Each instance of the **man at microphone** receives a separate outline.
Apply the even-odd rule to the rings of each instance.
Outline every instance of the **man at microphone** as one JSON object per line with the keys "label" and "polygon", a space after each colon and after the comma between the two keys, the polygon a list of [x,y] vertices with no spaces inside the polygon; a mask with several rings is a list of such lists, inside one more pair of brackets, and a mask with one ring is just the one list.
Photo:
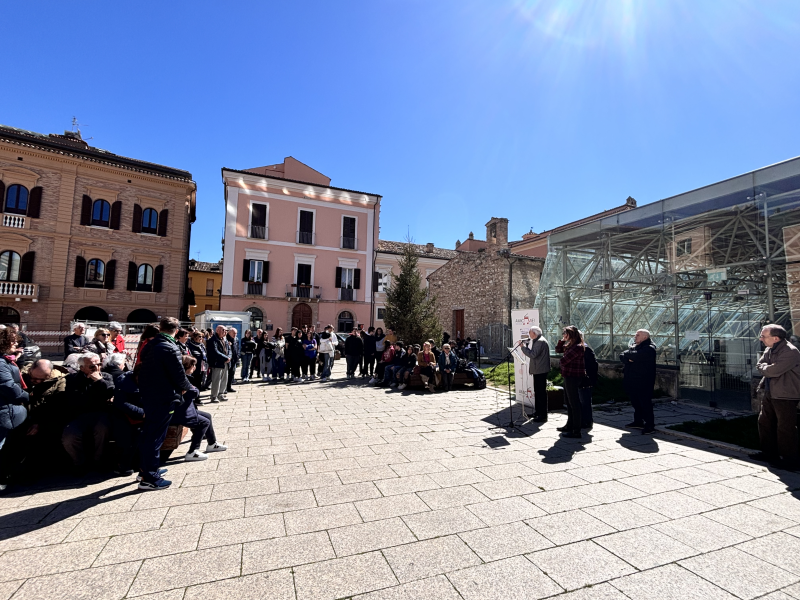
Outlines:
{"label": "man at microphone", "polygon": [[534,326],[529,329],[529,340],[520,340],[518,346],[529,359],[529,373],[533,376],[534,386],[534,411],[533,422],[545,423],[548,419],[547,384],[547,376],[550,370],[550,346],[539,327]]}

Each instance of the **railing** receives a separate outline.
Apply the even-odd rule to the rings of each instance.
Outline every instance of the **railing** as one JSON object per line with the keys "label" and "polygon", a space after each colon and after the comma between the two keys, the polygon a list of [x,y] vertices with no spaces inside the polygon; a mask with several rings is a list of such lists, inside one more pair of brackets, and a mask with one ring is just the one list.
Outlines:
{"label": "railing", "polygon": [[247,292],[246,290],[247,295],[255,295],[264,296],[263,283],[259,282],[248,282],[247,287]]}
{"label": "railing", "polygon": [[11,214],[3,214],[3,226],[7,227],[18,228],[25,228],[25,217]]}
{"label": "railing", "polygon": [[0,282],[0,296],[12,296],[26,298],[33,298],[38,296],[38,284],[11,282]]}
{"label": "railing", "polygon": [[355,289],[341,288],[339,290],[339,300],[348,301],[353,301],[355,297]]}
{"label": "railing", "polygon": [[358,250],[358,241],[356,237],[344,237],[344,236],[340,238],[340,248],[345,249],[349,249]]}
{"label": "railing", "polygon": [[315,245],[315,234],[312,232],[297,231],[296,243],[300,244]]}
{"label": "railing", "polygon": [[320,286],[314,286],[306,284],[290,284],[286,286],[286,298],[310,298],[320,299],[322,292]]}
{"label": "railing", "polygon": [[250,225],[250,238],[255,239],[264,239],[264,240],[268,239],[268,228],[264,226]]}

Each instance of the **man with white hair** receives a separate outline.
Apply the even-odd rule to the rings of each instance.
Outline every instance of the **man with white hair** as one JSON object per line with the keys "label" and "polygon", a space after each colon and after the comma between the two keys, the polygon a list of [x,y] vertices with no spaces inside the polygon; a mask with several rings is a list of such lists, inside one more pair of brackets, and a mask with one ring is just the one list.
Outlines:
{"label": "man with white hair", "polygon": [[209,339],[207,343],[207,355],[209,364],[211,371],[211,384],[210,403],[216,403],[226,400],[228,368],[231,361],[231,349],[226,337],[226,327],[223,325],[218,325],[215,332]]}
{"label": "man with white hair", "polygon": [[76,323],[73,329],[73,333],[64,338],[64,358],[72,354],[78,354],[84,351],[84,348],[90,344],[89,339],[84,335],[85,331],[85,326],[81,323]]}
{"label": "man with white hair", "polygon": [[534,385],[534,412],[533,421],[543,423],[548,420],[547,383],[547,376],[550,370],[550,346],[539,327],[534,326],[529,329],[529,340],[520,340],[519,346],[522,351],[529,359],[529,374],[533,375]]}
{"label": "man with white hair", "polygon": [[652,397],[656,379],[656,347],[650,339],[650,331],[641,329],[636,332],[633,346],[619,355],[623,365],[623,382],[625,390],[634,408],[634,420],[625,427],[641,429],[643,434],[652,434],[655,430]]}

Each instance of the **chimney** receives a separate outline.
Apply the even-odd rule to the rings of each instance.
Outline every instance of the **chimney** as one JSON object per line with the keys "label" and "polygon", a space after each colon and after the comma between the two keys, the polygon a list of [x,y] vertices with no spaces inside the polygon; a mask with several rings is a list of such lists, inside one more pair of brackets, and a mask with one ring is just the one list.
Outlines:
{"label": "chimney", "polygon": [[508,248],[508,219],[492,217],[486,225],[487,230],[486,241],[490,244],[498,245],[499,249],[504,249]]}
{"label": "chimney", "polygon": [[469,238],[470,240],[474,240],[474,233],[472,232],[469,233]]}
{"label": "chimney", "polygon": [[633,197],[629,196],[626,200],[625,204],[628,206],[633,207],[633,208],[637,207],[637,203],[635,199]]}
{"label": "chimney", "polygon": [[433,253],[434,249],[434,244],[432,243],[427,243],[426,245],[425,252],[428,253]]}

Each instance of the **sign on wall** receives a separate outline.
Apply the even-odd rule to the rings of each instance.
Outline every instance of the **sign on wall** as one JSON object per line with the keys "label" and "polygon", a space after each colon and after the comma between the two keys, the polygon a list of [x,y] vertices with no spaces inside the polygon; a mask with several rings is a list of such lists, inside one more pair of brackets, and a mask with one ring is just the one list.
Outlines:
{"label": "sign on wall", "polygon": [[[529,374],[528,359],[521,351],[517,351],[514,355],[515,386],[516,400],[528,406],[534,407],[533,377]],[[530,327],[539,325],[539,309],[521,309],[512,311],[512,342],[515,346],[521,340],[528,340]]]}

